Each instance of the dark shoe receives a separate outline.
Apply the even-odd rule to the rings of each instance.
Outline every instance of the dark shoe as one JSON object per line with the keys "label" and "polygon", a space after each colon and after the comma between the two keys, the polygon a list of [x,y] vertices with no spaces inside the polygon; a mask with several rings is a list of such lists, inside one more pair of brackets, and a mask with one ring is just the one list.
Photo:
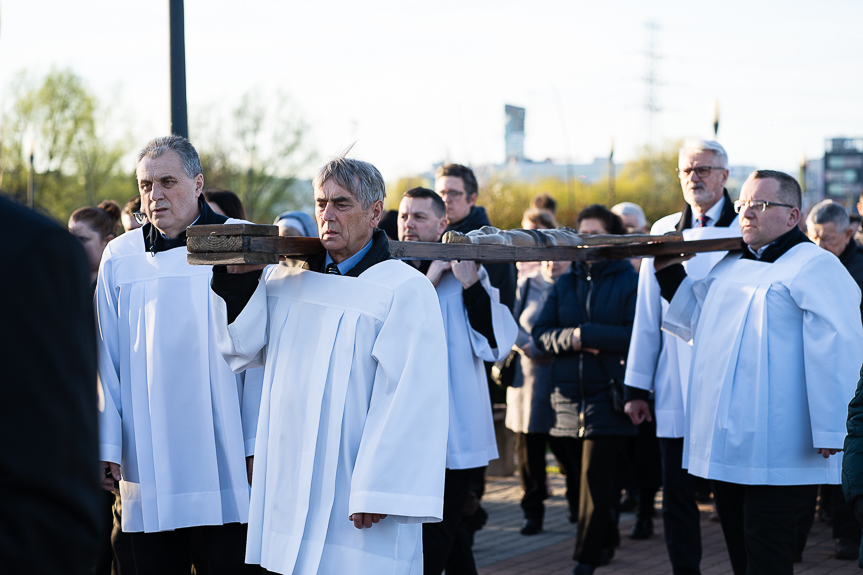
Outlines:
{"label": "dark shoe", "polygon": [[633,526],[630,533],[630,539],[635,540],[645,540],[651,537],[654,532],[652,519],[649,517],[644,517],[638,519]]}
{"label": "dark shoe", "polygon": [[523,522],[520,532],[523,535],[533,535],[542,532],[542,523],[540,520],[532,518],[526,518]]}
{"label": "dark shoe", "polygon": [[845,538],[841,538],[837,540],[835,548],[835,558],[843,560],[852,560],[858,558],[858,545],[853,540]]}
{"label": "dark shoe", "polygon": [[582,563],[577,563],[572,571],[572,575],[592,575],[594,571],[595,566]]}

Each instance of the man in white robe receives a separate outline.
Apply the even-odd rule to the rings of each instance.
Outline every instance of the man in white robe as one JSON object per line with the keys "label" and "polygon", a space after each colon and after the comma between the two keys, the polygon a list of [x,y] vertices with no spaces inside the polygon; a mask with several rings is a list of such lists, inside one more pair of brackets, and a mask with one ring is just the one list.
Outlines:
{"label": "man in white robe", "polygon": [[99,335],[99,374],[101,383],[100,428],[101,457],[106,473],[103,486],[110,491],[118,480],[122,504],[122,529],[129,532],[138,575],[189,572],[191,564],[214,573],[236,573],[248,569],[243,561],[250,489],[246,457],[252,457],[261,386],[238,380],[216,348],[210,309],[214,299],[209,288],[211,268],[186,264],[185,231],[189,225],[224,223],[228,218],[214,213],[202,198],[203,178],[196,150],[180,135],[154,139],[138,155],[137,173],[143,211],[150,222],[113,240],[106,246],[99,272],[96,298]]}
{"label": "man in white robe", "polygon": [[[498,361],[505,358],[517,338],[518,330],[509,308],[500,303],[498,290],[491,286],[485,269],[474,262],[423,261],[416,264],[420,272],[425,273],[435,287],[440,304],[447,338],[449,415],[443,521],[423,525],[424,575],[438,575],[446,568],[449,573],[476,574],[473,556],[462,521],[462,515],[472,475],[498,457],[490,397],[483,361]],[[401,241],[438,242],[447,226],[446,204],[434,191],[426,188],[414,188],[406,192],[400,203],[398,215],[398,234]]]}
{"label": "man in white robe", "polygon": [[[641,264],[636,312],[625,377],[626,410],[636,426],[652,417],[649,402],[651,391],[655,401],[656,435],[660,445],[663,485],[662,512],[665,541],[674,575],[696,575],[700,574],[701,548],[700,514],[696,500],[696,481],[682,465],[684,418],[692,347],[686,342],[662,332],[661,328],[669,303],[661,298],[652,259],[644,259]],[[739,236],[740,230],[730,197],[724,187],[728,177],[728,157],[723,147],[715,141],[686,141],[679,153],[678,175],[687,206],[683,211],[662,218],[653,225],[650,233],[658,235],[673,231],[682,232],[686,240]],[[700,253],[684,264],[690,279],[701,279],[724,256],[724,252]],[[648,515],[639,517],[634,529],[647,536],[653,532],[652,519]]]}
{"label": "man in white robe", "polygon": [[414,268],[390,256],[386,234],[376,228],[386,195],[382,176],[370,163],[338,157],[323,167],[313,181],[319,235],[326,252],[307,261],[268,267],[259,279],[258,272],[214,274],[212,288],[223,299],[216,308],[219,348],[235,371],[264,364],[265,378],[255,455],[246,561],[281,574],[422,573],[422,523],[442,520],[448,417],[446,339],[437,298],[431,283]]}
{"label": "man in white robe", "polygon": [[702,280],[689,279],[680,263],[685,257],[655,258],[656,275],[663,297],[671,301],[662,329],[694,343],[684,433],[683,465],[694,475],[712,480],[715,500],[734,573],[793,573],[794,517],[799,501],[813,484],[836,484],[840,481],[841,454],[846,406],[854,394],[855,380],[863,358],[863,327],[849,311],[858,309],[861,296],[859,288],[836,257],[812,244],[799,229],[801,194],[797,181],[782,172],[754,171],[744,184],[736,203],[745,248],[729,254]]}

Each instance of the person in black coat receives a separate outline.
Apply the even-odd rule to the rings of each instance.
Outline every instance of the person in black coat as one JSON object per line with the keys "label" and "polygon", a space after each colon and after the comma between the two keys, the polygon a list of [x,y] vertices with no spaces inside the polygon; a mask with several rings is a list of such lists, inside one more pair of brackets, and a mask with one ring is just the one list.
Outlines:
{"label": "person in black coat", "polygon": [[91,574],[103,538],[98,453],[96,361],[96,339],[88,261],[80,242],[58,225],[43,216],[0,196],[0,236],[4,247],[0,261],[5,274],[0,284],[3,324],[0,347],[4,373],[0,381],[0,435],[4,443],[0,455],[0,571],[7,573],[52,574]]}
{"label": "person in black coat", "polygon": [[[619,542],[617,523],[619,493],[615,490],[617,466],[630,436],[636,435],[637,429],[623,412],[623,404],[614,400],[618,381],[622,383],[635,312],[638,277],[628,260],[611,260],[590,264],[576,261],[572,270],[557,280],[532,331],[534,342],[541,351],[553,355],[551,379],[552,403],[556,416],[556,422],[550,433],[557,452],[565,453],[568,460],[567,469],[580,470],[581,484],[577,537],[574,558],[578,562],[572,572],[576,575],[590,574],[598,566],[607,564]],[[583,209],[578,218],[579,233],[602,234],[622,234],[624,229],[619,217],[599,204]]]}

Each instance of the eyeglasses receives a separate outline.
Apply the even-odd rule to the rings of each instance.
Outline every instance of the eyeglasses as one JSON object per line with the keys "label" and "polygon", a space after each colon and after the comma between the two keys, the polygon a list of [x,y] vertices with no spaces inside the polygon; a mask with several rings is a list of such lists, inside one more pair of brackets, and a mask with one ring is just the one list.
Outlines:
{"label": "eyeglasses", "polygon": [[139,225],[143,225],[147,220],[147,215],[141,212],[133,212],[132,215],[136,221]]}
{"label": "eyeglasses", "polygon": [[465,192],[456,190],[442,190],[436,193],[440,196],[445,199],[445,198],[450,197],[454,199],[457,199],[465,195]]}
{"label": "eyeglasses", "polygon": [[773,202],[753,200],[743,201],[738,200],[733,203],[734,210],[737,214],[748,208],[751,208],[765,213],[767,207],[771,206],[775,206],[793,208],[797,206]]}
{"label": "eyeglasses", "polygon": [[693,168],[677,169],[678,177],[682,179],[690,177],[693,171],[699,178],[704,179],[710,176],[712,170],[715,169],[724,170],[725,168],[717,166],[697,166]]}

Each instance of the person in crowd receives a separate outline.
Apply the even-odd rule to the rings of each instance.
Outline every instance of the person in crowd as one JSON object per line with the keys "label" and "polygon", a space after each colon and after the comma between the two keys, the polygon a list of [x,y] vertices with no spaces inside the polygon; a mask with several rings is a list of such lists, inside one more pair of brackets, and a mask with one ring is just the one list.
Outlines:
{"label": "person in crowd", "polygon": [[[550,443],[550,431],[556,418],[551,405],[551,356],[540,351],[531,336],[531,331],[556,280],[571,269],[571,262],[541,261],[532,272],[519,278],[515,307],[519,332],[514,348],[519,354],[513,384],[507,390],[506,427],[514,431],[519,474],[523,495],[520,503],[524,516],[520,532],[524,535],[532,535],[542,531],[545,507],[543,502],[548,497],[546,467],[546,452],[548,445],[556,450],[558,443]],[[568,516],[573,523],[577,519],[580,484],[579,469],[571,470],[566,467],[567,459],[561,455],[557,460],[566,478],[566,496],[568,504]],[[551,212],[533,208],[525,212],[522,224],[523,229],[553,229],[558,227]]]}
{"label": "person in crowd", "polygon": [[[619,502],[619,491],[615,492],[617,467],[629,437],[636,436],[636,428],[623,412],[622,393],[615,382],[622,382],[635,312],[638,277],[627,260],[608,260],[591,264],[576,261],[571,271],[556,280],[532,330],[534,343],[540,351],[553,356],[551,370],[552,404],[557,419],[549,434],[559,445],[557,452],[565,454],[567,472],[579,470],[581,484],[574,575],[587,575],[610,561],[619,542],[617,506]],[[601,205],[591,205],[580,211],[577,220],[579,234],[625,234],[620,218]]]}
{"label": "person in crowd", "polygon": [[[862,369],[855,394],[848,407],[847,422],[847,435],[844,440],[842,466],[842,487],[844,499],[853,512],[858,524],[863,525],[863,371]],[[858,552],[858,567],[863,570],[863,544],[862,542]]]}
{"label": "person in crowd", "polygon": [[99,423],[105,489],[111,490],[119,480],[123,531],[130,533],[137,575],[188,572],[192,564],[206,572],[232,574],[248,572],[244,556],[249,504],[249,485],[260,390],[243,385],[216,349],[215,330],[210,312],[215,303],[209,288],[211,268],[186,264],[186,228],[192,225],[220,224],[230,220],[213,212],[202,196],[204,180],[197,152],[186,138],[175,135],[153,139],[138,153],[137,176],[143,211],[150,220],[142,228],[122,235],[106,247],[100,269],[96,295],[99,342],[99,374],[103,401]]}
{"label": "person in crowd", "polygon": [[135,195],[127,201],[123,208],[121,216],[121,222],[125,232],[129,232],[142,226],[146,221],[146,217],[140,212],[141,200],[139,195]]}
{"label": "person in crowd", "polygon": [[88,575],[92,573],[104,538],[104,509],[98,481],[98,443],[96,377],[97,356],[89,257],[78,241],[52,221],[0,195],[0,237],[5,247],[0,258],[6,274],[0,284],[3,324],[0,347],[4,370],[0,383],[4,401],[0,402],[0,434],[4,439],[0,457],[0,569],[4,573]]}
{"label": "person in crowd", "polygon": [[[462,515],[472,473],[498,458],[498,454],[488,386],[483,361],[500,361],[506,356],[517,338],[517,327],[509,309],[498,301],[498,291],[491,286],[484,267],[470,261],[416,261],[418,270],[426,275],[436,290],[443,318],[447,340],[449,419],[444,497],[443,522],[423,524],[423,574],[438,575],[446,569],[447,573],[477,574],[470,547],[462,563],[451,562],[451,551],[458,537],[463,537]],[[445,202],[432,190],[418,187],[407,191],[400,202],[398,213],[398,237],[400,241],[438,242],[446,228]]]}
{"label": "person in crowd", "polygon": [[[680,262],[689,256],[655,257],[656,276],[663,296],[670,304],[662,329],[693,344],[683,464],[692,474],[711,480],[718,513],[734,573],[793,573],[796,504],[817,484],[839,484],[841,458],[832,456],[843,448],[845,407],[854,394],[853,385],[863,359],[863,323],[848,320],[848,312],[859,308],[861,291],[836,257],[816,246],[799,230],[801,191],[797,180],[779,171],[757,170],[744,182],[735,209],[739,212],[743,251],[730,253],[701,280],[690,279]],[[782,437],[781,450],[774,442]]]}
{"label": "person in crowd", "polygon": [[[838,257],[858,286],[863,290],[863,250],[853,239],[855,228],[851,226],[847,210],[841,205],[828,199],[812,207],[807,217],[807,235],[815,244]],[[846,502],[839,485],[821,485],[821,492],[831,491],[830,498],[833,537],[836,541],[835,548],[835,558],[850,560],[857,558],[863,532],[852,511]],[[813,488],[802,526],[798,526],[798,540],[795,552],[802,554],[808,532],[814,518],[816,499]],[[829,498],[822,496],[822,504]],[[861,318],[863,318],[863,307],[861,307]]]}
{"label": "person in crowd", "polygon": [[339,156],[322,167],[313,180],[316,221],[325,253],[261,270],[262,266],[216,270],[212,278],[218,347],[235,371],[264,363],[267,376],[262,400],[246,559],[276,573],[421,573],[423,566],[422,523],[441,521],[447,448],[447,386],[446,337],[438,299],[432,284],[417,269],[391,257],[385,233],[377,228],[386,191],[381,173],[369,163]]}
{"label": "person in crowd", "polygon": [[[484,208],[476,205],[479,190],[476,176],[470,168],[459,164],[445,164],[436,169],[435,192],[445,201],[447,220],[447,231],[469,232],[491,224]],[[474,472],[470,482],[470,488],[465,507],[465,520],[463,524],[467,534],[467,541],[472,545],[474,533],[484,525],[488,516],[480,504],[485,486],[485,467]],[[514,309],[517,274],[516,264],[508,263],[484,265],[492,286],[498,290],[500,301],[510,309]],[[463,556],[463,560],[455,559],[456,563],[467,563],[471,554],[470,549],[464,549],[459,539],[452,552],[453,557]],[[486,372],[489,386],[495,386],[490,380],[491,362],[486,362]],[[505,401],[505,397],[499,397],[494,401]]]}
{"label": "person in crowd", "polygon": [[863,218],[863,193],[862,191],[858,198],[858,201],[856,205],[856,213],[854,219],[857,223],[853,237],[855,241],[858,245],[863,246],[863,227],[860,223]]}
{"label": "person in crowd", "polygon": [[647,220],[643,210],[640,205],[630,202],[624,202],[614,205],[610,210],[620,217],[628,234],[641,234],[648,233],[649,229]]}
{"label": "person in crowd", "polygon": [[[655,401],[656,434],[660,441],[663,491],[662,509],[665,540],[674,575],[699,575],[702,552],[699,509],[696,500],[696,481],[682,465],[683,436],[691,347],[677,338],[667,336],[661,328],[669,304],[661,298],[652,259],[645,259],[640,270],[637,307],[625,378],[626,411],[637,426],[654,418],[649,402],[652,394]],[[741,235],[732,201],[724,187],[728,177],[728,157],[723,147],[715,141],[686,141],[679,153],[678,174],[686,207],[683,211],[661,218],[651,227],[651,234],[659,235],[672,231],[682,231],[686,239],[702,239]],[[725,255],[720,252],[709,252],[698,255],[684,264],[693,280],[704,276]]]}
{"label": "person in crowd", "polygon": [[212,188],[207,188],[203,190],[204,198],[214,213],[233,219],[247,220],[245,209],[241,201],[235,192],[227,190]]}
{"label": "person in crowd", "polygon": [[85,249],[90,267],[90,277],[91,285],[95,288],[100,263],[102,259],[103,252],[108,243],[119,234],[121,211],[119,204],[111,200],[106,200],[96,207],[85,207],[77,209],[70,217],[68,224],[69,232],[77,238]]}
{"label": "person in crowd", "polygon": [[384,230],[390,240],[394,241],[398,240],[398,210],[386,210],[382,216],[377,228]]}
{"label": "person in crowd", "polygon": [[557,202],[553,197],[546,193],[540,193],[533,197],[531,201],[532,207],[536,209],[546,211],[556,216]]}
{"label": "person in crowd", "polygon": [[318,230],[313,217],[302,211],[289,211],[279,214],[273,224],[279,227],[279,232],[281,236],[318,237]]}
{"label": "person in crowd", "polygon": [[[522,229],[530,230],[543,229],[556,229],[558,226],[553,213],[549,211],[536,208],[531,208],[524,212],[521,224]],[[538,274],[541,266],[540,262],[524,262],[516,262],[516,266],[519,280],[525,277]]]}

